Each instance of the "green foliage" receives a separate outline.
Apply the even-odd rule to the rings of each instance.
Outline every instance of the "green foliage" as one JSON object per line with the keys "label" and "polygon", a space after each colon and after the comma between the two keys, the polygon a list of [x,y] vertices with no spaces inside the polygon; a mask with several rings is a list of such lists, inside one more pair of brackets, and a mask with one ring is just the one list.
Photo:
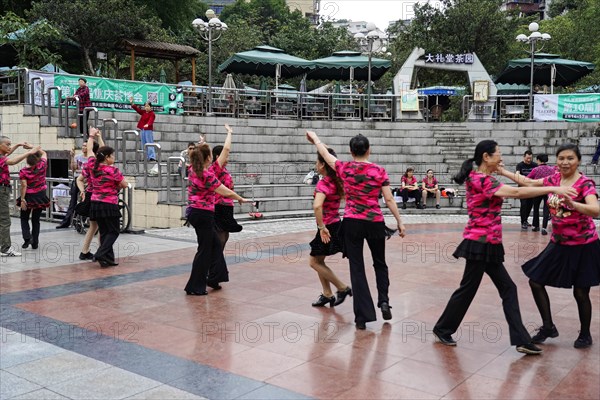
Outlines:
{"label": "green foliage", "polygon": [[442,122],[459,122],[463,121],[462,108],[462,96],[449,96],[449,108],[443,112],[442,117]]}
{"label": "green foliage", "polygon": [[104,0],[100,2],[84,0],[42,0],[34,4],[30,12],[31,17],[37,18],[45,18],[58,28],[67,37],[78,43],[81,47],[81,54],[84,61],[86,72],[94,74],[98,64],[95,55],[97,51],[113,54],[120,51],[120,42],[126,38],[145,38],[152,32],[159,30],[160,21],[147,12],[146,7],[136,5],[133,0]]}
{"label": "green foliage", "polygon": [[229,24],[230,19],[241,19],[246,21],[250,25],[260,27],[262,34],[262,42],[269,43],[271,38],[287,23],[291,13],[287,5],[285,0],[251,0],[247,2],[244,0],[237,0],[234,4],[226,6],[221,14],[220,18]]}
{"label": "green foliage", "polygon": [[553,0],[550,4],[548,12],[550,17],[554,18],[568,11],[577,9],[582,2],[581,0]]}
{"label": "green foliage", "polygon": [[196,18],[204,16],[208,6],[204,3],[198,0],[135,0],[136,7],[145,7],[148,13],[152,14],[156,19],[161,21],[161,27],[177,35],[182,32],[190,29],[192,21]]}
{"label": "green foliage", "polygon": [[577,7],[555,18],[540,23],[540,31],[549,33],[553,38],[546,45],[543,51],[560,54],[564,58],[590,62],[595,63],[596,67],[594,72],[576,83],[572,88],[567,88],[567,91],[573,91],[577,88],[583,88],[600,82],[600,41],[596,38],[600,37],[600,0],[582,0],[577,2]]}
{"label": "green foliage", "polygon": [[[414,47],[420,47],[431,53],[452,53],[475,52],[490,74],[496,74],[500,72],[507,60],[507,55],[511,53],[511,46],[515,36],[514,32],[521,23],[520,19],[500,10],[501,0],[442,0],[444,8],[435,8],[427,3],[415,6],[415,19],[407,25],[395,24],[390,27],[389,32],[395,38],[390,42],[390,47],[395,59],[401,65]],[[464,84],[464,78],[457,82],[456,78],[440,71],[424,71],[418,76],[422,86],[441,83],[449,84],[451,83]],[[399,66],[396,61],[392,68],[396,70]]]}
{"label": "green foliage", "polygon": [[15,49],[17,56],[17,62],[18,66],[32,68],[39,68],[48,63],[60,64],[62,59],[59,53],[58,55],[56,44],[61,38],[61,33],[46,20],[40,20],[32,24],[30,24],[24,19],[9,11],[0,18],[0,45],[10,45]]}
{"label": "green foliage", "polygon": [[4,16],[8,13],[11,12],[21,17],[25,17],[25,12],[31,8],[32,0],[0,0],[0,15]]}

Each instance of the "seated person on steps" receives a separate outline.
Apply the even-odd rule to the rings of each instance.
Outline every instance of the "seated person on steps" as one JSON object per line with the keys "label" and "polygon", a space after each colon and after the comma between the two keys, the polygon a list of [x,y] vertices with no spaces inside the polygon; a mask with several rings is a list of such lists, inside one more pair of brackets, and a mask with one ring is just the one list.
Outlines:
{"label": "seated person on steps", "polygon": [[416,178],[414,175],[414,168],[409,167],[403,175],[401,179],[401,192],[403,200],[402,208],[406,209],[409,196],[410,197],[415,199],[416,207],[420,208],[421,195],[419,186]]}
{"label": "seated person on steps", "polygon": [[423,178],[422,183],[422,209],[426,209],[426,202],[427,198],[431,197],[431,198],[435,197],[436,201],[436,209],[440,209],[440,191],[438,187],[438,181],[435,177],[432,169],[428,169],[426,177]]}

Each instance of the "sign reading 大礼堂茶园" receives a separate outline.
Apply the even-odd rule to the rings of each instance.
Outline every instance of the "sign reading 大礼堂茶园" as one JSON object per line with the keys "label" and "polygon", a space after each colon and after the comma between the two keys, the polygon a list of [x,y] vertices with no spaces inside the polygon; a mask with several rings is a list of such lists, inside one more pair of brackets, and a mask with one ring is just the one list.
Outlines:
{"label": "sign reading \u5927\u793c\u5802\u8336\u56ed", "polygon": [[583,122],[591,122],[600,121],[600,94],[566,94],[562,95],[534,95],[534,119],[540,121],[560,121]]}
{"label": "sign reading \u5927\u793c\u5802\u8336\u56ed", "polygon": [[444,64],[474,64],[474,57],[473,53],[438,53],[434,54],[430,53],[424,54],[424,59],[425,63]]}
{"label": "sign reading \u5927\u793c\u5802\u8336\u56ed", "polygon": [[[131,107],[129,98],[133,97],[135,104],[141,105],[148,101],[152,102],[152,110],[158,114],[183,114],[183,93],[173,86],[168,85],[119,80],[91,77],[86,77],[87,85],[89,89],[92,106],[99,110],[135,112]],[[40,80],[44,83],[45,89],[53,85],[61,89],[62,102],[65,98],[74,96],[76,91],[79,86],[78,82],[79,76],[31,72],[29,80],[35,77],[40,78],[34,87],[36,104],[41,105],[41,87],[37,87]],[[52,92],[52,103],[57,106],[59,101],[56,97],[56,92]],[[69,106],[75,106],[75,101],[69,101]],[[36,92],[40,92],[39,100]]]}

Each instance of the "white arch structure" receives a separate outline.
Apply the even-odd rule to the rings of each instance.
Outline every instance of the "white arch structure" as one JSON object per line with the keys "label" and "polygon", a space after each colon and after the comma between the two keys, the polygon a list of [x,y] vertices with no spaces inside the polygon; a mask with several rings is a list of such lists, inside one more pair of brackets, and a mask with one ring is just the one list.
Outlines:
{"label": "white arch structure", "polygon": [[[489,100],[497,95],[497,88],[484,67],[475,53],[472,53],[473,58],[472,63],[437,63],[427,62],[421,57],[425,55],[425,50],[421,48],[415,48],[409,56],[401,68],[395,76],[393,81],[394,89],[394,93],[401,94],[403,90],[415,89],[412,86],[415,68],[424,68],[437,69],[450,71],[467,72],[471,89],[475,81],[489,81],[488,101],[479,103],[479,111],[476,117],[471,111],[469,114],[469,119],[474,119],[489,118],[494,113],[495,101]],[[402,119],[424,119],[420,111],[412,112],[401,111],[401,104],[399,100],[396,103],[396,115],[402,115]]]}

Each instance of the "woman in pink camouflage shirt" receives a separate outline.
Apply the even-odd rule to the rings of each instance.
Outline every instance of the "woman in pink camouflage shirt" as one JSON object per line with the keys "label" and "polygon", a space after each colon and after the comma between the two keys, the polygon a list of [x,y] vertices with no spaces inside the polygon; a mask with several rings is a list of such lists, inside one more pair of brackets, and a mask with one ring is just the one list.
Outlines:
{"label": "woman in pink camouflage shirt", "polygon": [[[527,354],[539,354],[543,351],[533,344],[531,337],[522,322],[518,300],[517,288],[504,266],[504,250],[502,242],[501,210],[504,197],[529,198],[555,192],[565,195],[576,194],[573,189],[562,187],[545,187],[541,188],[519,187],[511,187],[503,184],[490,174],[502,170],[502,156],[496,142],[492,140],[484,140],[477,144],[474,157],[463,162],[460,172],[454,177],[454,181],[459,184],[465,183],[467,207],[469,218],[463,234],[463,240],[452,255],[457,258],[462,257],[467,260],[460,286],[452,295],[445,309],[433,329],[433,333],[442,344],[455,347],[456,342],[451,336],[459,327],[470,305],[476,294],[484,274],[487,273],[498,290],[502,301],[505,317],[509,326],[510,343],[516,346],[516,351]],[[478,167],[474,170],[473,163]]]}
{"label": "woman in pink camouflage shirt", "polygon": [[362,330],[366,329],[366,323],[377,319],[365,272],[363,249],[365,239],[371,251],[375,271],[378,295],[377,306],[381,309],[383,320],[390,320],[392,316],[388,293],[389,289],[388,267],[385,260],[386,225],[379,204],[379,195],[383,194],[386,204],[396,219],[397,227],[401,237],[405,236],[405,228],[403,224],[390,188],[389,178],[384,168],[368,161],[370,154],[370,146],[367,138],[359,134],[351,139],[350,146],[353,161],[345,162],[339,160],[328,152],[327,148],[314,132],[306,131],[307,139],[316,146],[319,153],[343,182],[346,199],[346,203],[342,225],[342,235],[344,242],[344,255],[349,260],[356,328]]}
{"label": "woman in pink camouflage shirt", "polygon": [[[40,218],[43,211],[50,206],[50,201],[46,193],[47,186],[46,181],[46,174],[48,165],[46,152],[42,150],[35,154],[29,154],[26,159],[27,167],[21,169],[19,173],[19,178],[21,182],[21,197],[17,199],[17,206],[21,208],[20,217],[22,232],[24,242],[21,248],[26,249],[31,244],[32,249],[37,249],[39,244],[40,222]],[[29,224],[30,215],[31,217],[31,230]]]}
{"label": "woman in pink camouflage shirt", "polygon": [[533,338],[534,343],[542,343],[548,338],[558,337],[559,333],[552,320],[549,297],[545,287],[573,288],[573,294],[577,304],[581,327],[579,335],[574,344],[574,348],[586,348],[592,346],[592,339],[590,329],[592,313],[592,306],[589,295],[590,287],[600,285],[600,243],[593,217],[599,216],[600,208],[594,181],[578,171],[581,160],[581,154],[577,145],[568,143],[560,146],[556,153],[558,172],[542,179],[534,179],[525,178],[505,170],[501,170],[503,175],[523,185],[532,186],[557,186],[573,188],[577,195],[571,197],[552,191],[547,200],[552,221],[552,233],[550,243],[540,254],[527,262],[522,267],[524,272],[530,279],[530,287],[542,318],[543,324]]}

